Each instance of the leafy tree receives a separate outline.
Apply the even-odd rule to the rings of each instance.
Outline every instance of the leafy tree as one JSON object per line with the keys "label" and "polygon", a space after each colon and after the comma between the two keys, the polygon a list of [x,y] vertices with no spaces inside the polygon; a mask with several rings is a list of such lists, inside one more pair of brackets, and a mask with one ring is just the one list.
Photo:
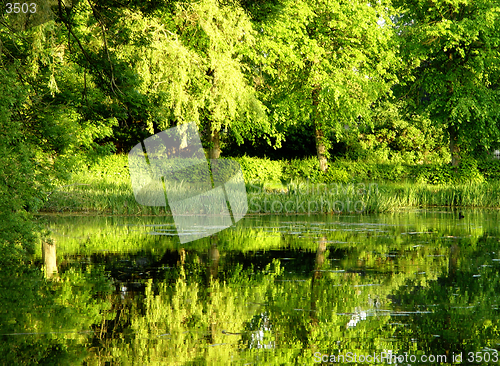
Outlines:
{"label": "leafy tree", "polygon": [[209,155],[214,158],[220,155],[220,131],[229,129],[239,143],[260,135],[276,135],[267,120],[265,110],[247,79],[241,58],[243,53],[254,44],[253,32],[249,18],[237,4],[222,4],[213,0],[205,0],[197,3],[170,3],[157,6],[153,9],[129,6],[113,1],[98,4],[91,1],[80,3],[64,21],[74,36],[75,47],[80,48],[76,62],[91,73],[100,90],[112,101],[111,107],[123,130],[130,131],[135,124],[150,134],[184,122],[196,122],[203,134],[203,138],[209,147]]}
{"label": "leafy tree", "polygon": [[[254,90],[245,76],[245,66],[242,62],[242,56],[246,53],[255,45],[254,32],[248,17],[239,6],[232,4],[220,5],[217,1],[207,0],[180,10],[174,21],[178,24],[182,21],[185,27],[178,33],[184,44],[197,55],[192,60],[198,59],[202,76],[197,78],[198,89],[201,93],[200,103],[193,117],[203,127],[205,137],[209,145],[209,156],[216,159],[220,153],[219,133],[224,126],[230,128],[238,143],[242,143],[244,138],[252,140],[258,135],[277,135],[267,120],[264,108],[256,96]],[[184,119],[188,116],[176,116]]]}
{"label": "leafy tree", "polygon": [[23,87],[16,82],[15,75],[0,69],[0,90],[2,97],[0,101],[0,228],[0,268],[7,271],[10,266],[27,259],[29,254],[33,253],[34,238],[32,234],[33,228],[23,207],[30,203],[34,204],[39,195],[37,193],[37,185],[33,183],[35,177],[34,170],[35,164],[33,154],[25,143],[21,124],[12,115],[12,111],[23,101],[26,91]]}
{"label": "leafy tree", "polygon": [[285,1],[277,7],[274,15],[256,24],[259,35],[254,61],[257,73],[256,79],[258,88],[270,110],[271,118],[275,124],[281,125],[283,129],[290,125],[308,123],[314,126],[317,153],[321,170],[326,171],[329,142],[331,138],[339,140],[345,138],[348,128],[355,129],[358,124],[369,120],[371,104],[384,93],[389,92],[390,81],[393,77],[391,69],[396,61],[394,46],[391,42],[392,30],[382,23],[388,19],[387,4],[383,2],[371,3],[362,2],[314,1]]}
{"label": "leafy tree", "polygon": [[447,130],[450,151],[453,165],[458,165],[462,151],[478,147],[490,148],[500,140],[499,108],[500,104],[498,88],[500,77],[499,61],[500,27],[499,1],[438,0],[432,1],[406,1],[395,1],[400,15],[394,19],[396,29],[399,35],[400,47],[406,66],[406,74],[402,78],[401,88],[398,94],[411,102],[411,109],[429,117],[438,127]]}
{"label": "leafy tree", "polygon": [[28,264],[34,249],[34,233],[36,229],[31,223],[30,211],[36,211],[42,207],[55,184],[66,178],[78,163],[77,155],[110,149],[103,148],[95,143],[95,139],[111,134],[112,119],[85,117],[81,94],[82,90],[80,81],[81,69],[67,57],[65,33],[59,24],[51,20],[53,13],[48,3],[39,8],[40,12],[32,18],[8,16],[3,15],[0,19],[0,97],[0,205],[1,209],[0,238],[0,250],[2,254],[2,269],[19,262]]}
{"label": "leafy tree", "polygon": [[448,150],[446,146],[446,134],[428,118],[418,114],[405,114],[406,107],[403,101],[395,101],[391,99],[378,101],[373,109],[372,125],[360,127],[357,134],[352,134],[347,141],[347,158],[380,163],[397,163],[418,164],[443,163],[449,160]]}

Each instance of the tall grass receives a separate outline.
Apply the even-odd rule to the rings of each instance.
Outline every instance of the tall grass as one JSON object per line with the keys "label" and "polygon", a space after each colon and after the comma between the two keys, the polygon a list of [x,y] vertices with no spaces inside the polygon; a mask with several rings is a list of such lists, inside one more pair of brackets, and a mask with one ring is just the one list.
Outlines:
{"label": "tall grass", "polygon": [[[490,207],[500,208],[500,181],[478,183],[435,185],[408,182],[398,183],[337,183],[324,184],[293,181],[288,184],[272,183],[247,184],[249,213],[289,214],[298,213],[369,213],[388,212],[406,208],[442,206],[461,207]],[[56,212],[81,212],[126,215],[161,215],[170,213],[169,207],[147,206],[137,204],[132,190],[126,154],[107,157],[91,167],[74,173],[71,181],[49,194],[49,198],[42,210]]]}
{"label": "tall grass", "polygon": [[118,155],[105,158],[90,168],[74,172],[70,182],[49,193],[48,199],[42,211],[61,212],[74,212],[107,213],[123,215],[156,215],[165,213],[165,208],[159,207],[142,206],[137,203],[133,194],[129,172],[127,155]]}
{"label": "tall grass", "polygon": [[500,207],[500,182],[494,181],[493,182],[474,184],[445,185],[441,186],[427,186],[419,187],[416,191],[419,195],[419,204],[426,206],[442,206],[465,207]]}
{"label": "tall grass", "polygon": [[[250,211],[257,213],[350,213],[378,213],[394,211],[407,208],[447,206],[452,207],[471,207],[500,208],[500,182],[493,182],[477,184],[443,185],[414,184],[409,182],[404,183],[358,184],[330,184],[327,189],[317,189],[318,184],[308,189],[300,188],[295,184],[271,191],[264,189],[248,189],[249,195]],[[254,184],[249,188],[256,188]],[[327,202],[334,203],[329,206]]]}

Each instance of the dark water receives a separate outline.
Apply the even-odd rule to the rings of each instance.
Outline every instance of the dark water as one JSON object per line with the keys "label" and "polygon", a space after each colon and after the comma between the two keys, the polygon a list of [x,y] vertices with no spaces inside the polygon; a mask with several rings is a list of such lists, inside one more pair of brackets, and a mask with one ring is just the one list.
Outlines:
{"label": "dark water", "polygon": [[[140,365],[226,364],[261,365],[314,364],[327,360],[342,364],[498,364],[500,343],[499,283],[500,255],[500,213],[496,211],[464,211],[465,218],[459,219],[456,211],[435,210],[364,216],[248,216],[233,227],[212,237],[181,245],[176,237],[171,217],[74,217],[40,216],[39,221],[51,230],[57,253],[57,274],[46,280],[40,270],[27,270],[5,276],[0,317],[1,364]],[[34,267],[42,269],[41,249]]]}

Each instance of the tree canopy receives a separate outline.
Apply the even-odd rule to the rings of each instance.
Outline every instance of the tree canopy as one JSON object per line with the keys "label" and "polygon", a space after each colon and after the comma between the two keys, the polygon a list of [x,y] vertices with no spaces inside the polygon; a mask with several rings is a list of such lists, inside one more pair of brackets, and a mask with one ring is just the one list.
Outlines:
{"label": "tree canopy", "polygon": [[466,0],[454,1],[444,0],[431,2],[415,1],[394,1],[400,13],[395,19],[395,25],[401,45],[401,53],[405,63],[405,75],[401,84],[400,95],[409,101],[411,109],[429,117],[435,125],[447,130],[454,166],[459,162],[460,150],[466,152],[479,147],[488,149],[499,142],[500,135],[499,124],[500,108],[499,80],[500,33],[499,31],[500,1],[470,1]]}
{"label": "tree canopy", "polygon": [[372,104],[385,93],[389,93],[391,84],[396,79],[393,73],[397,58],[397,47],[392,36],[393,31],[387,24],[390,13],[385,3],[343,2],[331,1],[309,2],[284,1],[273,17],[268,17],[258,25],[260,29],[257,50],[259,88],[269,107],[274,123],[285,125],[312,124],[314,128],[318,158],[322,170],[326,170],[327,150],[331,139],[340,140],[345,138],[349,129],[356,129],[359,123],[367,123],[370,119]]}
{"label": "tree canopy", "polygon": [[37,13],[26,13],[5,7],[0,23],[3,130],[8,135],[1,141],[5,161],[2,174],[11,178],[25,169],[33,183],[31,187],[5,182],[4,191],[17,190],[23,199],[11,207],[38,207],[56,183],[87,159],[115,151],[126,152],[139,141],[156,132],[181,123],[196,121],[209,156],[215,158],[226,151],[241,155],[249,151],[265,154],[270,151],[287,158],[290,151],[300,151],[303,157],[317,155],[322,170],[326,170],[329,156],[344,154],[348,157],[377,156],[398,156],[413,163],[421,163],[433,158],[446,159],[444,139],[448,139],[453,162],[457,164],[460,156],[499,147],[499,1],[444,0],[428,2],[404,0],[370,2],[326,0],[318,1],[226,1],[206,0],[190,2],[55,1],[35,2]]}

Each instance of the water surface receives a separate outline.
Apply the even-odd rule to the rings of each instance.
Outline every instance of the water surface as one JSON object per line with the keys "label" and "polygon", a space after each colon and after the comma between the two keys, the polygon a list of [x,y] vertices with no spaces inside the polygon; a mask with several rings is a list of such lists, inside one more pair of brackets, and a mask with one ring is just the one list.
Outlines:
{"label": "water surface", "polygon": [[[170,217],[39,216],[39,221],[50,230],[56,246],[58,274],[45,280],[39,271],[4,274],[0,327],[3,363],[24,364],[140,365],[221,364],[312,364],[343,355],[346,364],[356,356],[364,365],[366,355],[406,355],[406,361],[397,364],[422,364],[421,355],[446,357],[446,362],[470,364],[480,356],[497,365],[496,350],[500,348],[499,325],[500,213],[496,211],[464,211],[465,219],[458,219],[458,212],[441,209],[381,215],[248,216],[233,227],[212,237],[181,245]],[[40,249],[35,265],[41,268],[43,263]],[[192,231],[203,231],[204,227],[193,227]]]}

